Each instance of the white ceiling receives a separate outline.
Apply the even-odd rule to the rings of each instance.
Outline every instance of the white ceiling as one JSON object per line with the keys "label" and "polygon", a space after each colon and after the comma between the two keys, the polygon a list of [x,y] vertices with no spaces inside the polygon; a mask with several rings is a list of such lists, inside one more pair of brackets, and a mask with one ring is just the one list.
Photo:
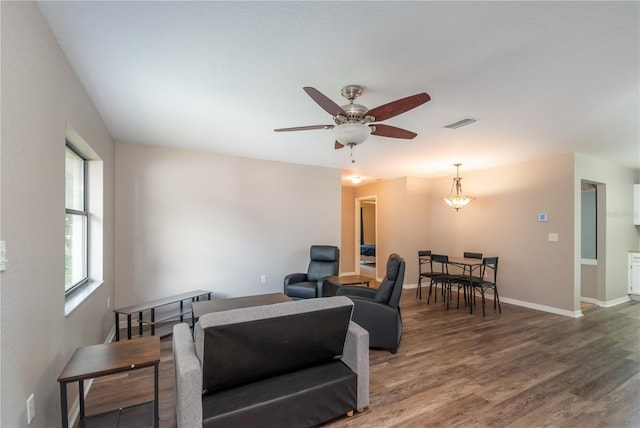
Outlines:
{"label": "white ceiling", "polygon": [[[39,2],[41,9],[115,141],[170,146],[255,158],[339,168],[370,179],[406,176],[431,177],[455,174],[453,163],[463,162],[462,172],[568,152],[582,152],[633,168],[640,168],[640,2],[485,2],[481,1],[413,2],[248,2]],[[332,130],[275,133],[274,128],[333,123],[330,116],[301,89],[311,85],[340,105],[347,104],[339,89],[348,84],[362,85],[365,92],[356,102],[371,108],[421,91],[430,94],[432,101],[383,123],[414,131],[419,135],[411,141],[372,136],[355,150],[356,163],[352,165],[348,149],[334,150]],[[467,117],[477,119],[477,123],[453,131],[443,126]]]}

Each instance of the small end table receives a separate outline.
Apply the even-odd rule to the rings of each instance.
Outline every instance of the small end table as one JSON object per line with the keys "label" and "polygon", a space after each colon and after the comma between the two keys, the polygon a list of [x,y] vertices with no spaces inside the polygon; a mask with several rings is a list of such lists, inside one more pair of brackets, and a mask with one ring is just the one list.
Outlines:
{"label": "small end table", "polygon": [[348,285],[352,285],[363,284],[370,288],[370,283],[375,280],[372,278],[360,275],[346,275],[344,276],[332,276],[324,278],[323,287],[323,296],[321,297],[335,296],[337,291],[341,286]]}
{"label": "small end table", "polygon": [[67,384],[78,380],[80,413],[78,426],[85,427],[84,400],[84,380],[147,367],[154,367],[154,373],[153,426],[157,428],[159,423],[158,390],[158,376],[160,357],[160,338],[156,336],[149,336],[125,341],[108,343],[81,347],[76,350],[58,378],[60,384],[62,428],[68,428]]}

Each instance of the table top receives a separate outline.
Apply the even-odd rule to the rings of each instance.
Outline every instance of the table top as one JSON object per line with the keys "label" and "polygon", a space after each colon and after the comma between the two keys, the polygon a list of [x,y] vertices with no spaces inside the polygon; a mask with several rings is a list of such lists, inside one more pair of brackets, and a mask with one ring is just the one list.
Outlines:
{"label": "table top", "polygon": [[270,293],[266,294],[238,297],[234,298],[207,300],[192,303],[193,315],[196,319],[207,313],[224,311],[234,309],[259,306],[290,301],[292,300],[291,298],[282,293]]}
{"label": "table top", "polygon": [[366,284],[368,284],[374,281],[374,278],[369,277],[361,275],[346,275],[344,276],[331,276],[324,279],[342,285]]}
{"label": "table top", "polygon": [[471,266],[475,266],[482,265],[483,261],[483,259],[474,258],[454,257],[449,257],[448,259],[450,264],[457,264]]}
{"label": "table top", "polygon": [[160,306],[181,301],[184,300],[201,296],[212,293],[211,291],[203,290],[194,290],[192,291],[155,300],[132,305],[125,307],[114,309],[114,312],[122,314],[130,314],[143,311]]}
{"label": "table top", "polygon": [[160,360],[160,338],[156,336],[148,336],[129,340],[81,347],[76,350],[58,378],[58,382],[69,382],[103,376],[137,368],[148,367],[159,364]]}

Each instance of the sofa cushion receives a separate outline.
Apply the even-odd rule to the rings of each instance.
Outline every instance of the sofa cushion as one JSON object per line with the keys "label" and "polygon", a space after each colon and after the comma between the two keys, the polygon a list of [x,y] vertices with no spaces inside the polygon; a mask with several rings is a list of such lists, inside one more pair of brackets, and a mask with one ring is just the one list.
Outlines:
{"label": "sofa cushion", "polygon": [[320,365],[270,378],[203,396],[203,427],[221,428],[226,427],[308,427],[320,424],[356,408],[357,375],[339,360],[335,360],[327,364]]}
{"label": "sofa cushion", "polygon": [[342,354],[353,305],[349,300],[343,297],[295,301],[255,308],[247,308],[205,315],[200,319],[196,334],[196,345],[198,341],[198,335],[202,334],[203,338],[202,350],[203,390],[209,392],[279,375],[331,361]]}

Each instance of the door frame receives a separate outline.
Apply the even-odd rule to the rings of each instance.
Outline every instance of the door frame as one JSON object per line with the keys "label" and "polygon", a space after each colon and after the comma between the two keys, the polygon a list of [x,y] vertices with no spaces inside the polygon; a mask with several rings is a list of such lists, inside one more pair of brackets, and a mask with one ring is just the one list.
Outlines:
{"label": "door frame", "polygon": [[378,212],[377,195],[372,195],[355,198],[355,223],[354,234],[355,240],[354,244],[355,254],[355,266],[354,271],[356,275],[360,275],[360,253],[361,231],[361,219],[360,212],[363,200],[369,201],[373,200],[375,203],[375,227],[376,241],[375,239],[376,251],[375,262],[376,268],[376,277],[377,279],[378,257]]}

